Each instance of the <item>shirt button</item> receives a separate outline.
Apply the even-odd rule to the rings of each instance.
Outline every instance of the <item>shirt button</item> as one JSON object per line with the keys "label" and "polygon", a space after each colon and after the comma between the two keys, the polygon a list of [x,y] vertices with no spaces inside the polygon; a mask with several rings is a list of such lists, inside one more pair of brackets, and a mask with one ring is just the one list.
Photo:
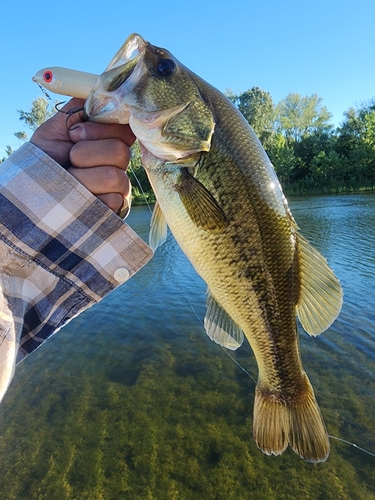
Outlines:
{"label": "shirt button", "polygon": [[117,282],[122,283],[128,280],[130,275],[128,269],[124,268],[118,268],[114,273],[114,277]]}

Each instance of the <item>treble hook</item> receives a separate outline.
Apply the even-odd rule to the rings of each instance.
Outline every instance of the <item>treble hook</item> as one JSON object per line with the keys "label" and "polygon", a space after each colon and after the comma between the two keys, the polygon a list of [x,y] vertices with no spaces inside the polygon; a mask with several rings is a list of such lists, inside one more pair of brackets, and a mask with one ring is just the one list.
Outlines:
{"label": "treble hook", "polygon": [[68,121],[71,116],[76,113],[84,110],[84,107],[82,106],[77,106],[70,109],[66,111],[59,109],[59,106],[63,105],[67,101],[63,101],[55,104],[55,108],[57,112],[63,113],[67,115],[68,115],[66,119],[66,125],[68,128]]}

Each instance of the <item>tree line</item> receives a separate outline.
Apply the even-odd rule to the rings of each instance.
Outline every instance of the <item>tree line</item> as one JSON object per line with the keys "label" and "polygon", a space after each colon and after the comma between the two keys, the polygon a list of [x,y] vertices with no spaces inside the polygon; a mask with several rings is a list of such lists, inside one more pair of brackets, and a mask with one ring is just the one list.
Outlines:
{"label": "tree line", "polygon": [[[290,93],[282,101],[275,105],[269,92],[263,90],[258,87],[253,87],[247,91],[236,94],[229,90],[225,91],[227,96],[241,112],[255,131],[273,164],[285,193],[294,194],[349,192],[366,189],[373,190],[375,185],[375,98],[356,108],[351,108],[345,112],[343,121],[337,129],[331,124],[332,115],[323,104],[323,99],[317,95],[303,96],[297,93]],[[135,144],[129,170],[129,174],[134,188],[134,201],[144,203],[146,197],[151,203],[154,199],[151,188],[141,162],[139,147]],[[54,109],[44,97],[39,97],[33,101],[30,111],[18,110],[20,119],[30,128],[34,130],[54,113]],[[22,130],[14,134],[19,140],[27,140],[27,134]],[[8,146],[6,152],[7,156],[13,151]]]}
{"label": "tree line", "polygon": [[253,87],[247,91],[237,94],[227,90],[226,95],[240,110],[256,133],[272,162],[285,192],[289,194],[347,192],[364,189],[373,189],[375,185],[375,98],[356,109],[352,108],[345,112],[343,122],[335,129],[331,122],[332,115],[322,103],[322,99],[315,94],[308,96],[302,96],[297,93],[290,93],[279,103],[275,105],[269,93],[257,87]]}

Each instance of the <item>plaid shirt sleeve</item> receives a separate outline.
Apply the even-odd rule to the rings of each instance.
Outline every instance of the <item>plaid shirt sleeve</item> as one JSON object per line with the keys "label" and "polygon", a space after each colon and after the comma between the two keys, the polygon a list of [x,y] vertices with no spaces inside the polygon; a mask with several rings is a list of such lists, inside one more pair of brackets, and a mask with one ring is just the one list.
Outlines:
{"label": "plaid shirt sleeve", "polygon": [[0,400],[4,394],[12,377],[15,365],[38,347],[57,330],[75,316],[101,299],[120,284],[135,274],[152,256],[152,251],[132,229],[88,191],[72,176],[53,160],[30,143],[26,143],[0,165],[0,371]]}

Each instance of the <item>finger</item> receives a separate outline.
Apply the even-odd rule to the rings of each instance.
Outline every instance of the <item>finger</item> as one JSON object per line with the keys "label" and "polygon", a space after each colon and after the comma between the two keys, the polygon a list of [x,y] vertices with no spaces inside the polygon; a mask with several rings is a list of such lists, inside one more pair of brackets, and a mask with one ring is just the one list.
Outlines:
{"label": "finger", "polygon": [[[84,107],[85,99],[73,98],[66,103],[61,107],[57,105],[57,112],[53,115],[52,119],[60,124],[64,124],[67,128],[71,127],[82,121],[83,105]],[[68,122],[66,121],[69,116]]]}
{"label": "finger", "polygon": [[120,139],[130,147],[135,141],[135,136],[128,125],[114,124],[108,124],[93,122],[81,122],[70,127],[69,133],[70,139],[74,142],[85,140],[94,140],[112,138]]}
{"label": "finger", "polygon": [[124,198],[121,194],[117,193],[108,193],[104,194],[100,194],[96,197],[101,200],[104,204],[108,206],[113,212],[117,213],[120,211],[124,204]]}
{"label": "finger", "polygon": [[[50,118],[40,126],[36,130],[31,137],[30,142],[37,146],[56,161],[62,165],[67,166],[69,162],[69,151],[74,144],[71,140],[68,133],[67,118],[69,122],[75,124],[82,119],[82,112],[78,112],[71,115],[68,115],[63,112],[57,112]],[[79,108],[84,104],[84,100],[73,98],[60,110],[65,111]]]}
{"label": "finger", "polygon": [[70,161],[73,166],[78,168],[97,167],[104,165],[110,165],[115,166],[123,170],[126,170],[131,157],[131,153],[129,148],[122,140],[114,138],[108,139],[94,140],[90,141],[86,140],[78,142],[74,145],[70,151]]}
{"label": "finger", "polygon": [[73,167],[69,168],[69,172],[94,195],[98,195],[110,193],[118,193],[124,197],[128,197],[130,193],[130,182],[125,172],[119,168],[114,166],[99,166],[101,167],[83,168],[75,168]]}
{"label": "finger", "polygon": [[73,98],[61,108],[50,118],[40,126],[36,130],[33,135],[51,140],[51,137],[55,131],[54,139],[61,139],[71,141],[68,135],[68,128],[66,122],[68,116],[70,120],[69,126],[75,125],[82,120],[82,111],[67,115],[66,112],[81,108],[85,101],[81,99]]}
{"label": "finger", "polygon": [[[39,128],[44,132],[44,125],[50,129],[54,129],[55,131],[59,131],[59,135],[63,135],[62,139],[69,141],[71,141],[68,132],[69,127],[73,126],[82,121],[82,110],[74,112],[74,110],[78,110],[83,107],[85,101],[82,99],[72,98],[62,107],[58,107],[58,111],[44,124]],[[49,135],[51,133],[49,129],[48,131]]]}

